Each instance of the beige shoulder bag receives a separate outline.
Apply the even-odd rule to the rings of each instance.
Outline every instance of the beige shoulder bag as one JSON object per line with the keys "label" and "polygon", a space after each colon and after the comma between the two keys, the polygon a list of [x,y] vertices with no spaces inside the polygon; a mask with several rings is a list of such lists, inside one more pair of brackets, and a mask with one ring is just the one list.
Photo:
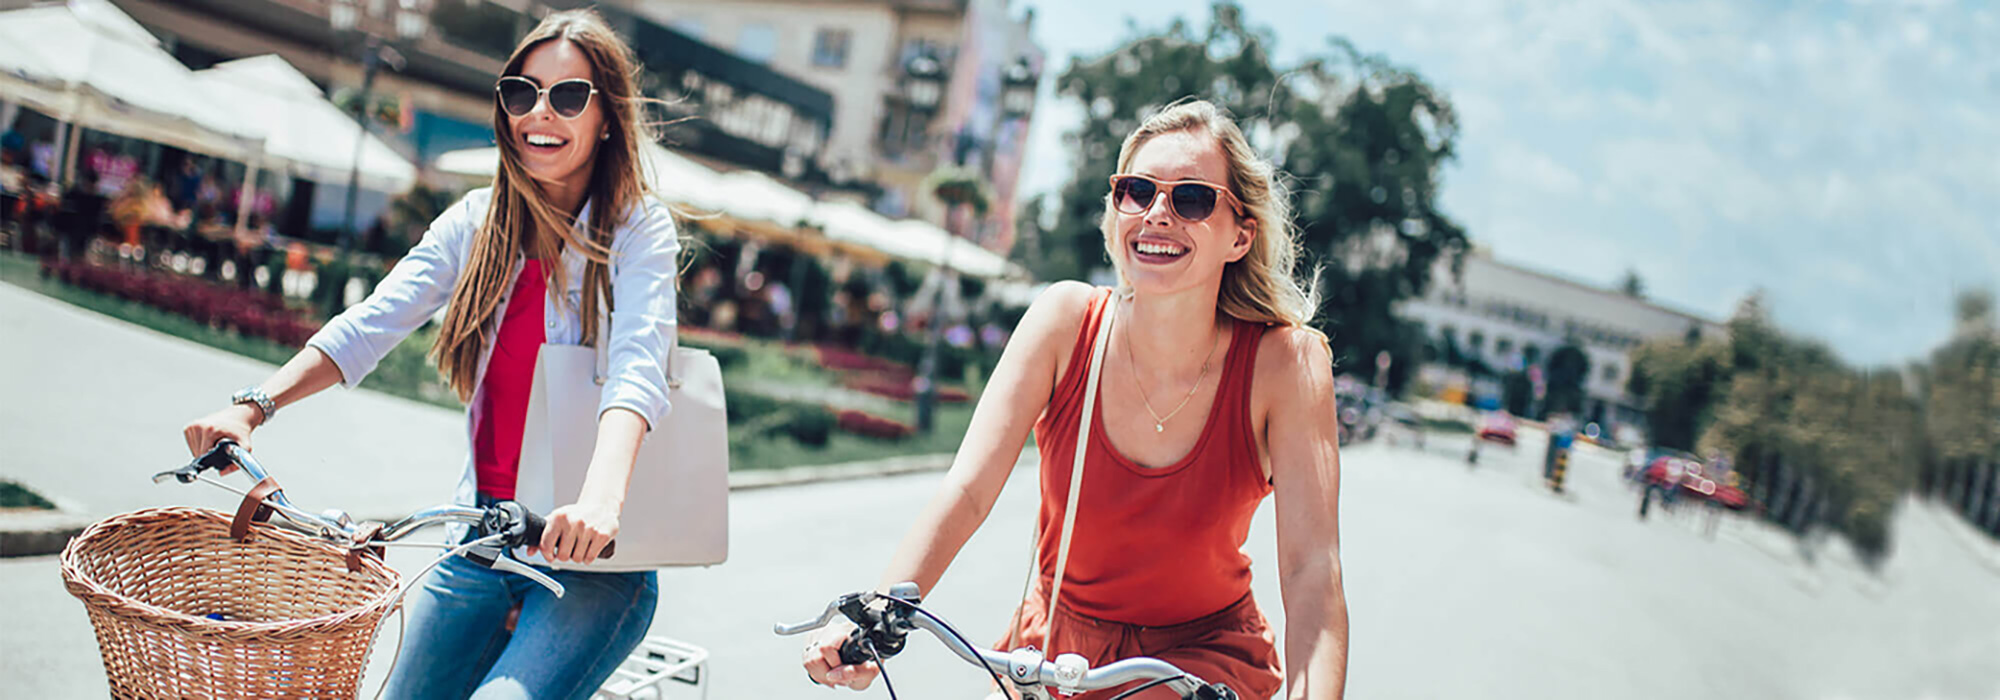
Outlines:
{"label": "beige shoulder bag", "polygon": [[[721,564],[727,557],[728,449],[723,383],[717,360],[708,351],[681,347],[677,340],[670,345],[665,370],[670,408],[644,439],[631,472],[614,557],[587,564],[547,562],[538,557],[524,557],[524,561],[560,569],[604,572],[653,570],[661,567]],[[540,514],[577,500],[594,451],[600,398],[608,373],[608,337],[590,346],[545,344],[541,347],[532,386],[517,483],[517,500]],[[609,336],[609,315],[601,317],[601,336]]]}

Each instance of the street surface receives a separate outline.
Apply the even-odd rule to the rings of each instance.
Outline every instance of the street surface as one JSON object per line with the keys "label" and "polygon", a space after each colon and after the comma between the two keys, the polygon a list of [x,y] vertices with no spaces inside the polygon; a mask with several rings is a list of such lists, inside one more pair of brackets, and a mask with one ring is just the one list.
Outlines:
{"label": "street surface", "polygon": [[[1895,554],[1879,572],[1866,571],[1839,540],[1799,541],[1746,518],[1722,517],[1712,534],[1699,510],[1636,520],[1637,496],[1618,479],[1621,456],[1586,448],[1573,460],[1569,495],[1550,495],[1539,482],[1542,435],[1525,430],[1520,450],[1487,449],[1477,469],[1466,468],[1464,438],[1433,437],[1428,452],[1377,442],[1349,447],[1343,457],[1342,554],[1351,624],[1349,698],[1997,698],[2000,683],[2000,548],[1939,508],[1911,500],[1896,516]],[[0,287],[0,476],[26,483],[67,507],[94,516],[168,503],[230,507],[234,496],[206,486],[152,485],[146,477],[187,458],[177,428],[271,368],[80,311],[9,286]],[[931,474],[738,492],[732,496],[732,559],[721,567],[662,572],[662,605],[653,631],[712,650],[710,698],[884,698],[880,684],[860,695],[809,687],[797,663],[802,640],[771,635],[771,623],[812,617],[839,593],[868,587],[941,475]],[[305,507],[343,507],[359,517],[386,518],[447,499],[464,451],[459,414],[363,391],[334,390],[281,414],[257,439],[258,454]],[[101,698],[106,690],[94,640],[81,604],[64,592],[54,555],[0,561],[0,698]],[[980,643],[997,638],[1022,590],[1032,529],[1034,472],[1023,468],[927,605]],[[900,698],[980,698],[989,681],[928,638],[913,637],[910,650],[888,664]],[[1256,595],[1282,630],[1271,508],[1267,501],[1250,532]],[[367,691],[379,683],[398,639],[393,620],[379,638]],[[413,573],[426,553],[401,549],[390,562]]]}

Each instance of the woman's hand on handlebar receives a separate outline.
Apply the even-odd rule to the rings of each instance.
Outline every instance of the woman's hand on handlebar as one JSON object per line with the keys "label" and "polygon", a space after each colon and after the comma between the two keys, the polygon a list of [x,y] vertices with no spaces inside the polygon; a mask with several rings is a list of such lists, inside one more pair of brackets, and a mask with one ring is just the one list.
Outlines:
{"label": "woman's hand on handlebar", "polygon": [[839,619],[812,633],[802,655],[802,664],[815,683],[831,686],[845,686],[856,691],[866,689],[880,672],[874,660],[857,665],[842,664],[840,650],[856,626],[850,621]]}
{"label": "woman's hand on handlebar", "polygon": [[250,404],[237,404],[222,409],[188,423],[182,430],[191,456],[200,456],[215,446],[222,438],[232,440],[247,450],[251,449],[250,435],[261,422],[262,416],[259,408]]}
{"label": "woman's hand on handlebar", "polygon": [[547,516],[545,529],[540,543],[530,547],[531,554],[542,554],[552,561],[589,564],[595,561],[608,543],[612,542],[619,530],[619,508],[585,501],[557,508]]}

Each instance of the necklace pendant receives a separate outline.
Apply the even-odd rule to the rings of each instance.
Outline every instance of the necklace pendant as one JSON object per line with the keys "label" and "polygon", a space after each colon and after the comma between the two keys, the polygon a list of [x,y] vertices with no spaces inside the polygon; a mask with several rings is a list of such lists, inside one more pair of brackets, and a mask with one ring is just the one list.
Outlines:
{"label": "necklace pendant", "polygon": [[1164,433],[1164,428],[1162,423],[1156,423],[1156,433]]}

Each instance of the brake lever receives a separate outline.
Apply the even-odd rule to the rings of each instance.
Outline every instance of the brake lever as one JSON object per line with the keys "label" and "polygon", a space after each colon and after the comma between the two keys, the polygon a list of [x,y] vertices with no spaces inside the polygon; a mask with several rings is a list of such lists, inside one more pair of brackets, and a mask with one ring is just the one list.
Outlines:
{"label": "brake lever", "polygon": [[201,467],[198,462],[191,462],[179,468],[160,472],[152,476],[152,483],[159,484],[174,480],[183,484],[192,483],[197,480]]}
{"label": "brake lever", "polygon": [[547,589],[559,599],[565,595],[565,587],[545,574],[513,558],[494,545],[482,545],[465,551],[464,556],[491,569],[522,575]]}
{"label": "brake lever", "polygon": [[232,440],[222,439],[210,449],[179,468],[156,473],[152,478],[153,483],[160,484],[172,479],[184,484],[195,482],[202,471],[210,469],[220,470],[233,465],[234,461],[229,454],[227,448],[236,444]]}
{"label": "brake lever", "polygon": [[774,624],[773,629],[774,633],[781,636],[789,636],[819,629],[824,627],[832,621],[840,613],[842,605],[850,598],[859,594],[847,594],[836,600],[829,602],[825,610],[815,619],[789,625],[781,623]]}

